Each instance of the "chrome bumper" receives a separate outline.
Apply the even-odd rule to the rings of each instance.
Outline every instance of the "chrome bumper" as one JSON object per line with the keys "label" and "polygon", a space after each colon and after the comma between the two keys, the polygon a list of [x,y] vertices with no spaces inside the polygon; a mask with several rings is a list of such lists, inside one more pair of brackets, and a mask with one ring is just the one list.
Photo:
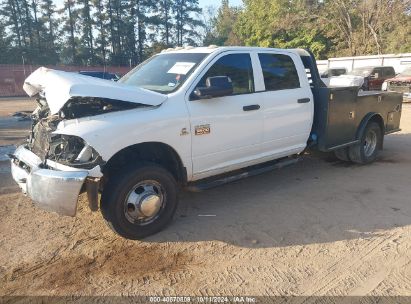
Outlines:
{"label": "chrome bumper", "polygon": [[11,162],[11,171],[13,178],[22,190],[23,193],[28,195],[34,202],[39,207],[48,211],[56,212],[61,215],[74,216],[76,215],[78,196],[85,180],[88,175],[88,171],[71,168],[74,171],[61,171],[39,168],[42,162],[40,158],[23,146],[19,146],[14,153]]}

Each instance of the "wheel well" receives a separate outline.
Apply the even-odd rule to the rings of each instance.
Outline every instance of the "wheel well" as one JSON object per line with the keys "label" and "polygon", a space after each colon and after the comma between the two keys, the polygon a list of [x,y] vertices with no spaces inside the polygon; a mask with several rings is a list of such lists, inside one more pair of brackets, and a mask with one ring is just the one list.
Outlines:
{"label": "wheel well", "polygon": [[357,138],[359,138],[361,135],[365,130],[365,129],[370,122],[374,122],[378,124],[380,127],[382,133],[382,137],[381,144],[379,148],[381,149],[383,148],[383,144],[385,131],[385,127],[384,120],[380,114],[375,113],[371,113],[365,117],[362,122],[358,130]]}
{"label": "wheel well", "polygon": [[378,123],[379,127],[380,126],[382,133],[383,136],[385,132],[385,127],[383,118],[378,114],[376,114],[374,115],[370,118],[368,122],[374,122]]}
{"label": "wheel well", "polygon": [[136,162],[150,162],[159,164],[169,171],[175,178],[178,183],[185,184],[187,181],[187,172],[178,154],[173,148],[166,144],[158,142],[147,142],[126,147],[118,152],[113,156],[110,159],[103,168],[104,175],[108,175],[120,171],[123,167]]}

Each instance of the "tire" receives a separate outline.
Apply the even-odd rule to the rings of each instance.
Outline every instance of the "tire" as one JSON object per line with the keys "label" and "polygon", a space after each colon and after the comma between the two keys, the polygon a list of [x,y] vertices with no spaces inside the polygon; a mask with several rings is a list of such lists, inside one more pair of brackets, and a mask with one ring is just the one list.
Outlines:
{"label": "tire", "polygon": [[112,230],[123,237],[129,239],[141,239],[154,234],[165,228],[172,219],[178,205],[177,184],[173,176],[164,168],[156,164],[151,163],[147,163],[127,168],[119,174],[112,176],[103,191],[101,201],[101,211],[104,218]]}
{"label": "tire", "polygon": [[349,157],[348,150],[348,148],[342,148],[334,151],[335,156],[340,160],[343,161],[347,162],[351,161]]}
{"label": "tire", "polygon": [[374,162],[376,160],[379,150],[382,145],[383,136],[382,131],[379,125],[374,122],[370,122],[366,127],[360,139],[360,143],[355,145],[348,148],[348,153],[350,160],[356,163],[361,164],[366,164]]}

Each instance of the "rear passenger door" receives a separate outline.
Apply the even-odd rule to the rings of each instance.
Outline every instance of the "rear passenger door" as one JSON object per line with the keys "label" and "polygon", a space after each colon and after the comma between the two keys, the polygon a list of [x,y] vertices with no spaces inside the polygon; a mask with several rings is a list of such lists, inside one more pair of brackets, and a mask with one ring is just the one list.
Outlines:
{"label": "rear passenger door", "polygon": [[301,60],[299,56],[290,52],[266,52],[257,54],[261,67],[261,71],[264,84],[264,90],[259,94],[264,106],[264,120],[262,150],[265,156],[272,159],[298,153],[304,150],[311,131],[313,120],[313,98],[307,76]]}

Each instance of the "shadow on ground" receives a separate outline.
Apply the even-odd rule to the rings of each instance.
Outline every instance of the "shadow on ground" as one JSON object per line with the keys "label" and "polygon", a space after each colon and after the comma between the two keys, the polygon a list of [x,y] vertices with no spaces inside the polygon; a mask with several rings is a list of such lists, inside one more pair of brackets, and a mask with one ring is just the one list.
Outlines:
{"label": "shadow on ground", "polygon": [[343,162],[328,154],[323,154],[321,159],[309,156],[296,165],[199,193],[181,193],[180,206],[175,220],[166,230],[145,240],[149,242],[192,242],[212,240],[218,240],[239,246],[254,247],[286,246],[316,243],[332,242],[356,238],[365,238],[377,235],[384,230],[411,224],[411,206],[409,202],[409,175],[411,171],[411,133],[387,136],[385,149],[376,163],[369,165],[361,166]]}

